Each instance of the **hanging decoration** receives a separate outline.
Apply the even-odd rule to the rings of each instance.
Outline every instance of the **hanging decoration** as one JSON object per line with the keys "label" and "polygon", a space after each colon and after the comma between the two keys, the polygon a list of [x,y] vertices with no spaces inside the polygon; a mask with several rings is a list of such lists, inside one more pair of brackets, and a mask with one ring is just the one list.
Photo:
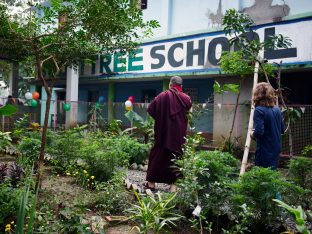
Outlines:
{"label": "hanging decoration", "polygon": [[40,96],[41,95],[37,92],[33,92],[32,95],[32,99],[38,100]]}
{"label": "hanging decoration", "polygon": [[63,108],[65,111],[69,111],[70,109],[70,104],[66,103],[63,104]]}
{"label": "hanging decoration", "polygon": [[100,96],[98,99],[98,102],[101,104],[103,104],[105,100],[104,96]]}
{"label": "hanging decoration", "polygon": [[29,101],[29,105],[32,107],[37,107],[38,105],[38,101],[34,99],[32,99]]}
{"label": "hanging decoration", "polygon": [[32,93],[28,92],[25,93],[25,97],[27,100],[31,100],[33,97],[32,98]]}
{"label": "hanging decoration", "polygon": [[128,111],[132,110],[133,106],[132,102],[129,100],[128,99],[125,103],[125,109]]}
{"label": "hanging decoration", "polygon": [[135,102],[135,97],[133,96],[129,96],[128,98],[129,102],[130,100],[133,105]]}

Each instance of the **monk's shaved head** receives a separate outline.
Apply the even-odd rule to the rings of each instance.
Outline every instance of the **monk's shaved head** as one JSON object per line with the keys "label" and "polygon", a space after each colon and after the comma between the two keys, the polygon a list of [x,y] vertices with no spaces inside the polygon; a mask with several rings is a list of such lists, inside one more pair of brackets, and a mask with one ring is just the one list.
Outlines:
{"label": "monk's shaved head", "polygon": [[179,76],[173,76],[170,80],[170,85],[174,85],[177,84],[178,85],[182,85],[183,81],[181,77]]}

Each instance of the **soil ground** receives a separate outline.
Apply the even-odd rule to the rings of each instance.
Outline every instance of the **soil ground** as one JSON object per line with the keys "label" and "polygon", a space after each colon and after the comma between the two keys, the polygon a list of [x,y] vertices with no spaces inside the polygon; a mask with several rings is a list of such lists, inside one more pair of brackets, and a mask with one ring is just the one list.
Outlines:
{"label": "soil ground", "polygon": [[[49,167],[46,167],[42,182],[41,195],[40,202],[53,202],[58,205],[54,208],[54,212],[58,212],[57,209],[62,209],[66,207],[74,210],[86,206],[94,194],[94,191],[87,190],[76,184],[73,177],[56,175],[51,172]],[[116,225],[111,225],[105,221],[104,217],[99,211],[87,209],[86,210],[83,216],[83,223],[90,224],[91,228],[95,233],[99,233],[97,227],[103,227],[105,234],[133,234],[138,233],[132,229],[131,225],[127,223],[123,223]],[[130,182],[140,185],[145,181],[146,172],[134,170],[129,170],[127,176]],[[170,232],[176,234],[193,234],[198,232],[189,231],[187,227],[186,230],[182,230]],[[169,189],[169,185],[161,184],[157,184],[158,191],[166,191]]]}

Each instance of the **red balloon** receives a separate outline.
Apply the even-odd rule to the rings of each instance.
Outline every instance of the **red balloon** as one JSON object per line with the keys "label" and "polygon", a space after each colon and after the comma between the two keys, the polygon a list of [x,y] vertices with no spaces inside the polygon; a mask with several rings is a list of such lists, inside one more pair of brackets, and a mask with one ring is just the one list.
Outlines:
{"label": "red balloon", "polygon": [[135,97],[133,96],[129,96],[128,100],[132,102],[133,103],[135,103]]}
{"label": "red balloon", "polygon": [[32,98],[36,100],[38,100],[40,96],[41,95],[37,92],[33,92],[32,94]]}

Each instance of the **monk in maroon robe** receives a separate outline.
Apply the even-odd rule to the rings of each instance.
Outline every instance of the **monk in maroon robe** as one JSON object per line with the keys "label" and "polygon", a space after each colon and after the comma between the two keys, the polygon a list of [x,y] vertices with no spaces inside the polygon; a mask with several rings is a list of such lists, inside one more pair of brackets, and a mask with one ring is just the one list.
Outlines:
{"label": "monk in maroon robe", "polygon": [[182,77],[175,76],[170,79],[170,89],[159,94],[150,104],[147,111],[155,120],[154,130],[155,132],[154,137],[155,141],[150,153],[146,180],[149,181],[143,185],[145,188],[149,188],[153,190],[155,187],[155,182],[162,183],[173,184],[176,180],[179,174],[177,170],[173,166],[173,159],[177,158],[182,155],[182,146],[185,142],[185,138],[187,129],[187,112],[191,109],[192,104],[189,96],[183,93],[182,88]]}

